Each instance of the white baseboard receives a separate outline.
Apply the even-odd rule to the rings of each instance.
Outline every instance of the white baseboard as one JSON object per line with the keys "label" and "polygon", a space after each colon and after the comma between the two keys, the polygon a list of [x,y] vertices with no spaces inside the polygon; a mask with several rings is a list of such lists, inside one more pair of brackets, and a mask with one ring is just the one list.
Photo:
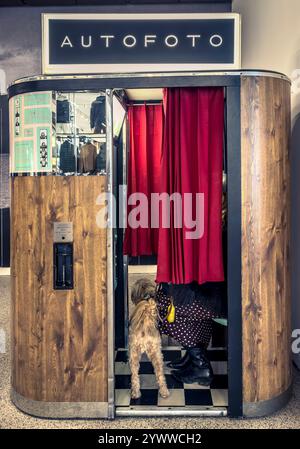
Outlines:
{"label": "white baseboard", "polygon": [[0,276],[9,276],[10,274],[10,268],[8,267],[0,267]]}

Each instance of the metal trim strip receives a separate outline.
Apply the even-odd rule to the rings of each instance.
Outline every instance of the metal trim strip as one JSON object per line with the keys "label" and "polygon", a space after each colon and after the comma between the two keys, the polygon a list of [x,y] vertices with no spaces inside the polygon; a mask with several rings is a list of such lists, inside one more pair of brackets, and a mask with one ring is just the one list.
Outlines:
{"label": "metal trim strip", "polygon": [[23,412],[27,413],[27,414],[43,418],[108,418],[108,403],[104,402],[56,402],[38,401],[27,398],[18,393],[12,388],[11,391],[11,399],[14,405]]}
{"label": "metal trim strip", "polygon": [[[114,291],[114,274],[115,270],[114,265],[114,230],[111,221],[113,218],[113,209],[112,202],[108,200],[108,216],[107,239],[107,336],[107,363],[108,367],[107,371],[108,379],[108,418],[113,419],[115,414],[114,393],[114,356],[115,352],[114,319],[114,302],[115,298]],[[114,179],[114,175],[113,136],[113,119],[112,115],[113,109],[113,98],[111,90],[106,90],[106,126],[107,130],[106,139],[106,150],[107,148],[106,157],[107,187],[107,193],[109,194],[113,193]]]}
{"label": "metal trim strip", "polygon": [[210,71],[189,71],[167,72],[143,73],[145,72],[137,73],[115,73],[95,74],[73,75],[38,75],[26,77],[18,79],[9,85],[9,87],[22,83],[36,81],[59,80],[66,79],[70,80],[75,79],[90,79],[131,78],[154,78],[167,77],[198,76],[265,76],[283,79],[289,82],[291,82],[290,78],[285,74],[278,72],[266,70],[258,70],[254,69],[249,70],[245,69],[246,70]]}
{"label": "metal trim strip", "polygon": [[250,403],[243,403],[243,415],[248,418],[257,418],[267,416],[276,412],[286,406],[290,400],[292,396],[293,388],[292,383],[287,390],[278,396],[268,400]]}
{"label": "metal trim strip", "polygon": [[116,407],[116,417],[153,417],[157,416],[174,417],[188,416],[193,417],[227,417],[227,409],[222,407],[217,408],[210,407],[204,408],[193,406],[195,407],[152,407],[150,410],[148,406],[143,407],[134,406],[136,407]]}

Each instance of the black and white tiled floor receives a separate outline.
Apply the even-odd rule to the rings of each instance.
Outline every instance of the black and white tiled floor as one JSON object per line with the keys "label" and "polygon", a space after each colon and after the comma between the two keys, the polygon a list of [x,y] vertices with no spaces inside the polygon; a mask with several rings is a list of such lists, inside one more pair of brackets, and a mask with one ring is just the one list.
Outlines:
{"label": "black and white tiled floor", "polygon": [[[170,369],[165,367],[166,380],[171,394],[167,399],[162,399],[158,393],[157,384],[152,365],[147,359],[146,355],[143,355],[140,368],[141,396],[137,401],[130,398],[130,369],[127,357],[127,351],[121,349],[116,352],[115,365],[115,398],[117,407],[131,407],[138,406],[155,408],[156,407],[201,407],[208,408],[217,407],[227,407],[228,403],[227,384],[227,354],[225,350],[220,350],[210,349],[208,353],[214,372],[214,379],[210,387],[205,387],[194,384],[189,385],[181,383],[175,380],[170,373]],[[165,362],[180,358],[185,353],[179,348],[170,348],[162,350]]]}

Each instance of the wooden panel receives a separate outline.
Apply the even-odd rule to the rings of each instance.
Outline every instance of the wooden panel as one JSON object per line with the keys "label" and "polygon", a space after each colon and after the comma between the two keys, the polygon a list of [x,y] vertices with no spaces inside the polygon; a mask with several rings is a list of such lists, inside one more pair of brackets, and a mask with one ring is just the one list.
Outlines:
{"label": "wooden panel", "polygon": [[290,181],[289,158],[290,120],[290,86],[288,82],[280,79],[263,77],[243,77],[242,82],[241,100],[242,104],[242,270],[243,347],[243,376],[244,402],[255,402],[271,399],[286,391],[291,382],[291,359],[290,355],[291,315],[289,254],[290,222]]}
{"label": "wooden panel", "polygon": [[[14,389],[20,394],[30,399],[42,401],[91,402],[107,402],[107,343],[106,302],[106,230],[98,228],[96,224],[96,215],[99,209],[96,203],[96,198],[105,188],[106,178],[101,176],[77,177],[42,176],[44,177],[17,177],[12,179],[12,214],[11,219],[12,241],[12,298],[13,310],[12,323],[13,329],[12,362],[13,368],[12,381]],[[53,221],[72,221],[74,225],[74,290],[58,291],[53,289]]]}

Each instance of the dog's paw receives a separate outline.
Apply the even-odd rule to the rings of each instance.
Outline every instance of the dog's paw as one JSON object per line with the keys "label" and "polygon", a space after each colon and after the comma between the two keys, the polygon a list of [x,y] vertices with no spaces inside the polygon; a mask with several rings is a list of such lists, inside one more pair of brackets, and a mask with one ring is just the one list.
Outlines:
{"label": "dog's paw", "polygon": [[139,399],[141,396],[141,391],[139,390],[132,390],[131,393],[131,398],[134,399]]}
{"label": "dog's paw", "polygon": [[164,388],[160,388],[159,391],[161,397],[164,398],[168,398],[170,395],[170,393],[167,387],[162,387]]}

